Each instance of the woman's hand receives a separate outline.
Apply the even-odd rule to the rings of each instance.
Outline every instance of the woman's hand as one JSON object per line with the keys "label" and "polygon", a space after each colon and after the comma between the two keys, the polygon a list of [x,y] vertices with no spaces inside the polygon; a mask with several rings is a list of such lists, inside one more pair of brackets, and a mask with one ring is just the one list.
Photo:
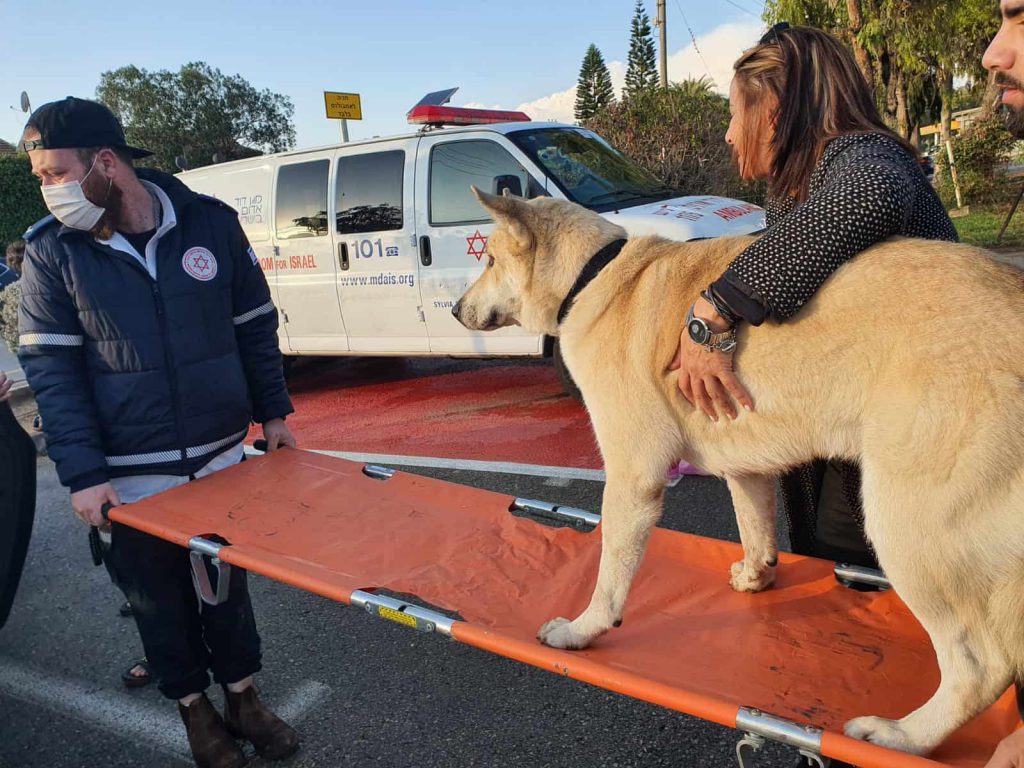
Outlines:
{"label": "woman's hand", "polygon": [[[734,420],[738,414],[733,398],[747,410],[753,410],[753,401],[733,371],[733,355],[717,351],[710,351],[692,341],[684,327],[674,360],[670,365],[670,370],[679,370],[678,385],[686,400],[703,410],[715,422],[723,412]],[[704,319],[715,334],[728,330],[729,326],[709,302],[700,297],[694,306],[694,316]]]}
{"label": "woman's hand", "polygon": [[10,398],[10,391],[14,382],[9,379],[3,371],[0,371],[0,403],[4,402]]}
{"label": "woman's hand", "polygon": [[986,768],[1024,768],[1024,727],[1002,740],[991,760],[986,764]]}

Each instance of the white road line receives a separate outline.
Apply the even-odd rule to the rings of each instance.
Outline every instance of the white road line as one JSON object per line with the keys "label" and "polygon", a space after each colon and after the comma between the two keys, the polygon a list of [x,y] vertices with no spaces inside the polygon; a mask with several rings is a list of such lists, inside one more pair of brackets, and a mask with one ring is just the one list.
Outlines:
{"label": "white road line", "polygon": [[[191,764],[191,755],[182,725],[172,702],[159,706],[118,693],[97,689],[85,681],[49,676],[23,664],[0,657],[0,692],[19,700],[37,705],[49,711],[64,715],[100,728],[112,734],[150,747]],[[310,710],[322,703],[329,693],[329,687],[316,681],[305,681],[279,703],[270,702],[280,716],[293,725],[299,723]]]}
{"label": "white road line", "polygon": [[574,480],[605,481],[605,474],[603,470],[530,464],[509,462],[501,462],[383,454],[318,450],[317,453],[358,462],[373,464],[420,467],[439,469],[449,469],[567,479]]}
{"label": "white road line", "polygon": [[331,690],[328,686],[319,682],[310,680],[302,683],[284,699],[282,703],[273,705],[274,711],[284,720],[293,725],[301,721],[311,710],[324,702]]}
{"label": "white road line", "polygon": [[162,707],[90,687],[82,681],[54,678],[12,661],[0,658],[0,691],[15,698],[73,718],[87,724],[96,726],[130,741],[144,743],[170,756],[190,761],[191,755],[182,725],[172,704]]}

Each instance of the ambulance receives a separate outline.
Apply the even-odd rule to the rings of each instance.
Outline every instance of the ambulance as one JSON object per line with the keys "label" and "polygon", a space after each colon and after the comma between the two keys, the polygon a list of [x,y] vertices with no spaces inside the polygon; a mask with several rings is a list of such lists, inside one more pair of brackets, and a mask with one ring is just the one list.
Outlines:
{"label": "ambulance", "polygon": [[521,112],[460,108],[430,102],[429,96],[407,114],[416,132],[222,163],[178,175],[193,190],[216,197],[234,207],[268,281],[280,318],[280,347],[286,357],[343,355],[518,356],[555,356],[557,370],[566,377],[554,341],[511,327],[488,333],[469,331],[453,318],[451,308],[485,267],[487,240],[494,224],[471,193],[471,185],[498,195],[506,191],[527,198],[549,196],[578,203],[621,225],[630,236],[657,235],[682,241],[755,232],[764,226],[764,210],[746,202],[707,195],[680,197],[598,135],[580,126],[532,121]]}

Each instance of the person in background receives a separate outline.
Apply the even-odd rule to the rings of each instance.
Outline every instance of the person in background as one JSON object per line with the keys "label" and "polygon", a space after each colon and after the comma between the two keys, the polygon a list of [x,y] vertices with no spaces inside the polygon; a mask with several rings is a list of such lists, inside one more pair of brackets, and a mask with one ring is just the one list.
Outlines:
{"label": "person in background", "polygon": [[[1007,129],[1016,139],[1024,139],[1024,3],[1020,0],[1001,0],[1002,25],[984,54],[983,65],[993,74],[1000,93],[1000,102],[1004,111]],[[1024,726],[1020,728],[1001,742],[986,768],[1024,768]],[[1017,679],[1017,702],[1019,713],[1024,721],[1024,679]]]}
{"label": "person in background", "polygon": [[0,289],[2,289],[20,278],[24,256],[25,244],[24,240],[15,240],[7,245],[5,255],[5,264],[0,264]]}
{"label": "person in background", "polygon": [[[42,414],[49,452],[76,515],[87,525],[105,527],[105,506],[136,502],[244,461],[242,442],[252,421],[261,422],[269,451],[296,444],[283,419],[293,410],[285,385],[277,337],[278,317],[265,279],[233,209],[218,200],[194,193],[170,174],[133,167],[133,160],[151,154],[128,145],[118,119],[103,104],[71,97],[42,106],[30,116],[21,140],[51,215],[28,230],[19,321],[19,358]],[[194,758],[199,768],[237,768],[247,761],[234,737],[252,742],[261,757],[280,760],[299,748],[298,734],[261,701],[252,680],[261,667],[262,652],[244,570],[233,567],[226,602],[213,607],[199,602],[192,586],[188,550],[115,522],[110,533],[113,567],[126,587],[147,658],[162,694],[176,701]],[[205,695],[211,675],[224,689],[226,704],[223,718]]]}

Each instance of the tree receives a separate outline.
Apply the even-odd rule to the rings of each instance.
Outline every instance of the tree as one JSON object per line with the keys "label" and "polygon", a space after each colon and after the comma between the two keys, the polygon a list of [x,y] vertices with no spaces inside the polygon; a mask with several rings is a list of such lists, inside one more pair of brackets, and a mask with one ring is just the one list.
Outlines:
{"label": "tree", "polygon": [[658,83],[655,47],[649,18],[642,1],[637,0],[632,21],[629,53],[623,98],[627,99],[641,92],[656,88]]}
{"label": "tree", "polygon": [[763,185],[747,185],[739,178],[730,147],[723,141],[730,119],[728,100],[709,89],[709,82],[702,79],[671,83],[667,89],[656,88],[639,93],[634,97],[610,106],[584,123],[586,127],[598,133],[678,193],[699,195],[711,193],[757,200],[763,199]]}
{"label": "tree", "polygon": [[934,93],[939,97],[944,138],[948,135],[952,112],[954,76],[963,76],[975,81],[984,77],[981,61],[983,50],[999,26],[998,6],[990,0],[959,0],[952,4],[944,0],[775,0],[767,0],[765,19],[772,22],[784,19],[794,23],[818,27],[835,35],[847,44],[875,92],[880,111],[889,124],[901,135],[909,137],[924,118],[930,120]]}
{"label": "tree", "polygon": [[287,96],[256,88],[239,75],[228,76],[202,62],[185,64],[177,73],[165,70],[151,72],[132,66],[102,73],[96,97],[111,108],[123,123],[129,143],[154,151],[153,165],[170,172],[176,171],[175,156],[183,155],[192,168],[213,163],[213,156],[228,160],[289,149],[295,145],[295,132],[292,122],[294,108]]}
{"label": "tree", "polygon": [[582,63],[577,88],[575,107],[575,116],[578,121],[584,121],[601,112],[614,102],[614,94],[610,75],[599,49],[592,43],[588,48]]}
{"label": "tree", "polygon": [[39,181],[32,175],[30,160],[24,152],[16,155],[0,156],[0,198],[0,258],[9,243],[21,237],[28,227],[49,213],[41,196]]}

